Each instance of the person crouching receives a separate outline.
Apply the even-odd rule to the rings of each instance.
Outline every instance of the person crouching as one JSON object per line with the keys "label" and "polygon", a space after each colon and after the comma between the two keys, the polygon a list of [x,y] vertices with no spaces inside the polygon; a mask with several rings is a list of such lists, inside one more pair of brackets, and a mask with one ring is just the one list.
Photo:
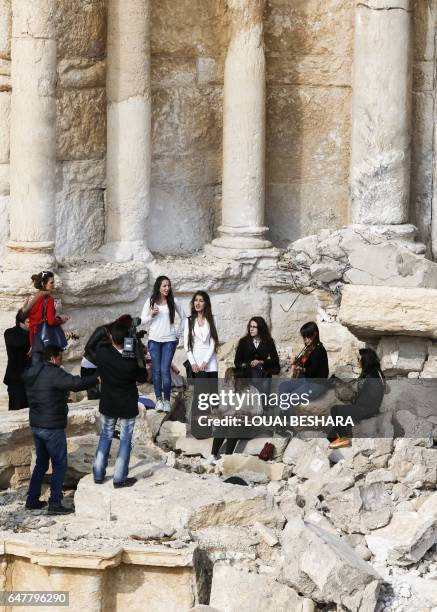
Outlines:
{"label": "person crouching", "polygon": [[36,450],[36,461],[31,478],[27,496],[26,509],[32,510],[43,508],[47,503],[39,500],[44,476],[48,469],[50,460],[52,468],[48,514],[65,514],[75,511],[62,505],[63,486],[67,465],[67,445],[65,432],[68,410],[67,400],[69,391],[81,391],[96,385],[99,379],[95,376],[83,378],[71,374],[61,368],[62,358],[62,350],[55,346],[47,346],[43,352],[43,361],[35,364],[25,371],[22,377],[26,390],[29,406],[29,419]]}
{"label": "person crouching", "polygon": [[94,483],[101,484],[104,480],[113,436],[116,424],[119,419],[121,427],[119,448],[114,469],[113,484],[115,488],[131,486],[136,482],[136,478],[128,478],[128,473],[132,438],[136,417],[139,413],[138,408],[138,397],[137,382],[144,383],[147,379],[147,369],[138,367],[137,360],[123,357],[124,340],[129,335],[129,330],[115,323],[111,328],[110,333],[111,343],[106,344],[102,343],[97,347],[95,360],[101,380],[101,396],[99,406],[99,410],[102,415],[102,428],[93,469]]}

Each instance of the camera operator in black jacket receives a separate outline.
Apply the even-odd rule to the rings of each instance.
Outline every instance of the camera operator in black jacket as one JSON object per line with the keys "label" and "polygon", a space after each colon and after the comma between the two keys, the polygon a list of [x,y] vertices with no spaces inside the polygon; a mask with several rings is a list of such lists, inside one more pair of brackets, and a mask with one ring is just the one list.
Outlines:
{"label": "camera operator in black jacket", "polygon": [[64,507],[61,502],[63,485],[67,464],[67,447],[65,429],[67,422],[68,407],[67,402],[69,391],[80,391],[94,386],[99,379],[95,376],[84,378],[70,374],[60,367],[62,362],[62,351],[58,347],[49,346],[44,349],[44,360],[34,365],[25,371],[22,377],[25,385],[29,404],[29,419],[35,444],[36,454],[36,462],[30,482],[26,505],[26,509],[40,509],[45,506],[45,502],[40,501],[41,489],[44,476],[48,469],[50,459],[52,466],[51,489],[48,514],[64,514],[73,511]]}
{"label": "camera operator in black jacket", "polygon": [[113,484],[115,488],[131,486],[136,482],[136,478],[128,478],[128,473],[132,438],[136,417],[139,413],[138,408],[138,397],[137,382],[144,383],[147,379],[147,372],[145,367],[139,367],[135,352],[129,356],[123,355],[124,340],[129,337],[130,331],[124,327],[114,324],[111,328],[111,344],[100,344],[96,353],[96,362],[101,380],[101,397],[99,407],[102,418],[102,428],[93,469],[94,480],[98,485],[104,481],[109,454],[116,423],[120,420],[120,444],[114,470]]}

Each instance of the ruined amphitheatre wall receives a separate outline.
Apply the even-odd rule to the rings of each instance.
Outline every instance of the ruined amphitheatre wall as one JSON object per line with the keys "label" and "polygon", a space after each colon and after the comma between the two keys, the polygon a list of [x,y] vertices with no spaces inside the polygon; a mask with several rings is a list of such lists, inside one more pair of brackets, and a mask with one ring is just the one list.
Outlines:
{"label": "ruined amphitheatre wall", "polygon": [[[352,0],[268,0],[264,12],[264,38],[266,54],[267,104],[266,143],[266,220],[273,243],[281,245],[324,228],[336,228],[348,222],[348,186],[351,122],[351,77],[354,28],[354,9]],[[222,104],[224,60],[229,39],[229,17],[224,0],[151,0],[152,178],[148,244],[153,253],[182,255],[198,250],[212,239],[219,224],[222,174]],[[62,262],[99,248],[104,241],[104,217],[106,128],[105,67],[106,45],[106,4],[104,0],[56,0],[56,25],[58,78],[56,91],[57,141],[56,257]],[[433,192],[434,36],[435,0],[414,1],[413,147],[411,183],[411,221],[420,227],[421,237],[430,247]],[[8,233],[11,0],[0,0],[0,244],[5,245]]]}

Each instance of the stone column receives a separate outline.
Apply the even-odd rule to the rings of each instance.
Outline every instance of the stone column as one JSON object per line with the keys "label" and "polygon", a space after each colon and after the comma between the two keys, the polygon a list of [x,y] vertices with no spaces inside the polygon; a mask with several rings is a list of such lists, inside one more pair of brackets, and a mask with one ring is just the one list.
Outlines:
{"label": "stone column", "polygon": [[150,0],[108,0],[107,79],[107,140],[106,243],[100,250],[113,260],[124,261],[133,259],[146,260],[151,258],[146,243],[146,226],[150,200],[151,130],[150,61]]}
{"label": "stone column", "polygon": [[222,196],[222,225],[218,228],[219,237],[214,240],[209,250],[214,254],[228,256],[233,250],[238,252],[264,249],[271,246],[270,242],[264,238],[267,228],[264,221],[265,191],[265,127],[266,121],[265,98],[265,60],[263,42],[263,13],[265,0],[227,0],[231,22],[231,35],[225,63],[223,114],[223,173]]}
{"label": "stone column", "polygon": [[411,118],[412,77],[411,42],[412,11],[409,0],[355,0],[355,35],[352,114],[351,199],[351,219],[353,223],[375,225],[396,225],[408,223],[409,210]]}
{"label": "stone column", "polygon": [[10,241],[8,245],[11,251],[8,260],[16,260],[17,254],[29,254],[33,269],[54,264],[53,254],[55,234],[56,124],[56,63],[57,45],[55,35],[55,10],[56,0],[13,0],[11,63],[12,86],[10,136]]}

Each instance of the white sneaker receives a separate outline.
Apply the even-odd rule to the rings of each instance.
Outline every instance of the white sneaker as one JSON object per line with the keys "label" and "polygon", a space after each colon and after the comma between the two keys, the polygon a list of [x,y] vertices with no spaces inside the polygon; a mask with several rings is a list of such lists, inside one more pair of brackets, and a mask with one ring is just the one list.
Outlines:
{"label": "white sneaker", "polygon": [[215,465],[217,461],[217,458],[213,455],[211,454],[205,461],[207,465]]}
{"label": "white sneaker", "polygon": [[164,400],[163,403],[163,411],[167,413],[169,413],[171,410],[171,405],[169,400]]}
{"label": "white sneaker", "polygon": [[156,403],[155,410],[158,412],[163,412],[164,410],[164,404],[162,400],[163,399],[158,399]]}

